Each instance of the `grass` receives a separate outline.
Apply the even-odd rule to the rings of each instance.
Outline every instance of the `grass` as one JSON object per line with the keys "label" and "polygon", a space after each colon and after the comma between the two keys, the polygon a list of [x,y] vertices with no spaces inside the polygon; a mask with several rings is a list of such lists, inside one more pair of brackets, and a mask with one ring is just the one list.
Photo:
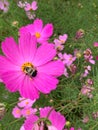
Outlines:
{"label": "grass", "polygon": [[[91,48],[91,49],[93,53],[94,57],[98,54],[98,49],[94,48],[93,46],[93,42],[98,41],[98,1],[96,0],[46,0],[37,0],[39,9],[36,12],[37,17],[42,19],[44,22],[44,24],[49,23],[53,23],[54,27],[54,34],[52,38],[51,37],[52,40],[56,37],[61,34],[67,33],[68,35],[68,40],[66,44],[65,45],[65,49],[64,51],[68,53],[73,53],[74,49],[77,48],[81,49],[82,51],[86,49],[87,48]],[[98,61],[96,61],[96,65],[92,66],[92,73],[87,77],[91,77],[94,81],[94,87],[95,89],[93,93],[94,97],[91,100],[84,96],[80,95],[79,95],[81,87],[81,83],[79,80],[79,76],[82,71],[83,63],[82,59],[80,59],[79,64],[79,70],[78,68],[79,73],[75,74],[77,75],[68,79],[63,76],[60,79],[60,83],[55,91],[52,91],[49,95],[45,95],[41,94],[41,96],[39,100],[35,103],[35,107],[42,107],[50,105],[51,106],[55,106],[57,110],[64,114],[67,120],[71,122],[71,125],[75,127],[76,130],[80,127],[84,130],[97,130],[98,128],[98,119],[94,120],[92,117],[92,112],[94,112],[98,111],[98,93],[97,95],[98,89]],[[0,42],[2,42],[6,37],[13,36],[17,42],[18,38],[18,31],[20,27],[28,24],[32,23],[32,20],[28,20],[27,16],[25,14],[24,10],[19,8],[17,5],[15,0],[13,1],[9,0],[10,4],[10,8],[8,12],[9,13],[0,13]],[[4,86],[1,82],[0,87],[0,102],[4,102],[8,104],[8,111],[7,111],[5,116],[0,122],[3,126],[0,130],[19,130],[19,129],[23,122],[23,118],[21,121],[13,122],[15,120],[11,113],[12,109],[15,105],[16,104],[11,104],[15,102],[16,102],[19,96],[19,93],[10,93],[6,90]],[[74,41],[75,34],[78,29],[79,29],[82,28],[85,32],[85,36],[81,39],[77,41]],[[85,115],[89,115],[90,121],[86,124],[83,123],[82,120]],[[19,22],[18,27],[16,27],[12,26],[12,22],[15,22],[13,21],[17,21]]]}

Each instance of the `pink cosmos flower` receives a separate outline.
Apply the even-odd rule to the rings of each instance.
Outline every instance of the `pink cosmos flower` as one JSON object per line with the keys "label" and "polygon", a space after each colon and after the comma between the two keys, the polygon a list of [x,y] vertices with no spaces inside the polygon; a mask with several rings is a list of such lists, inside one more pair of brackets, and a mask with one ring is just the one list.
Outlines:
{"label": "pink cosmos flower", "polygon": [[66,42],[68,35],[66,34],[62,35],[61,36],[60,34],[59,39],[54,39],[55,47],[57,51],[62,51],[64,49],[64,45],[62,45]]}
{"label": "pink cosmos flower", "polygon": [[[58,112],[57,112],[54,110],[51,111],[52,108],[50,107],[44,107],[46,108],[41,108],[40,111],[40,119],[38,116],[34,115],[29,116],[26,120],[24,124],[24,126],[25,130],[30,130],[34,129],[35,130],[40,130],[38,129],[43,130],[45,126],[47,128],[49,129],[47,130],[62,130],[64,127],[66,121],[65,120],[64,116],[62,115]],[[38,125],[38,121],[40,124],[41,125]],[[48,124],[47,122],[48,120]]]}
{"label": "pink cosmos flower", "polygon": [[49,24],[46,24],[43,28],[43,21],[41,19],[37,19],[33,21],[35,22],[32,24],[30,24],[26,26],[20,28],[20,35],[24,35],[24,33],[30,32],[31,34],[32,35],[36,37],[37,38],[37,42],[42,44],[43,43],[47,42],[48,39],[50,39],[48,38],[52,36],[53,32],[53,25],[48,23]]}
{"label": "pink cosmos flower", "polygon": [[32,106],[36,100],[32,100],[20,97],[19,100],[18,106],[21,108],[25,108],[23,107],[27,108],[30,107],[28,108],[32,107]]}
{"label": "pink cosmos flower", "polygon": [[60,35],[59,38],[60,41],[63,45],[65,43],[68,37],[68,35],[66,34],[62,34],[64,35]]}
{"label": "pink cosmos flower", "polygon": [[76,60],[76,57],[70,54],[68,54],[64,53],[64,59],[63,63],[68,67]]}
{"label": "pink cosmos flower", "polygon": [[85,85],[83,85],[81,91],[82,94],[87,96],[88,98],[92,98],[93,96],[91,92],[95,89],[93,87]]}
{"label": "pink cosmos flower", "polygon": [[20,118],[22,114],[21,113],[21,109],[20,109],[16,106],[14,109],[13,107],[12,114],[15,118]]}
{"label": "pink cosmos flower", "polygon": [[80,79],[84,77],[88,77],[87,76],[91,70],[91,66],[89,65],[84,67],[85,69],[83,74],[81,74],[81,78]]}
{"label": "pink cosmos flower", "polygon": [[92,63],[90,64],[95,64],[95,61],[93,59],[92,52],[89,48],[85,50],[84,53],[84,57],[86,61]]}
{"label": "pink cosmos flower", "polygon": [[3,42],[2,43],[1,47],[3,52],[6,55],[4,56],[0,56],[0,76],[3,81],[4,84],[5,82],[6,87],[10,92],[14,92],[19,91],[21,96],[26,98],[30,98],[32,100],[39,98],[39,92],[46,94],[50,93],[52,89],[53,90],[56,89],[58,82],[58,81],[57,77],[61,76],[63,74],[64,70],[64,66],[62,62],[57,60],[55,61],[53,61],[53,57],[54,58],[56,54],[56,49],[55,51],[54,46],[55,45],[49,44],[40,45],[37,49],[37,45],[36,38],[28,33],[29,34],[23,35],[22,34],[19,40],[19,44],[16,44],[16,43],[12,37],[8,38]]}
{"label": "pink cosmos flower", "polygon": [[[54,42],[55,42],[55,48],[57,51],[62,51],[64,49],[64,45],[61,44],[59,41],[56,41],[56,38]],[[56,42],[55,41],[56,41]]]}
{"label": "pink cosmos flower", "polygon": [[38,111],[37,110],[36,108],[25,108],[23,109],[22,109],[21,113],[23,117],[27,117],[26,118],[32,114],[34,114]]}
{"label": "pink cosmos flower", "polygon": [[77,40],[83,37],[85,33],[83,29],[79,29],[76,33],[75,38]]}
{"label": "pink cosmos flower", "polygon": [[8,11],[9,7],[9,2],[6,0],[2,0],[4,1],[0,1],[0,9],[4,11],[6,13]]}
{"label": "pink cosmos flower", "polygon": [[31,4],[29,3],[26,4],[24,10],[25,8],[25,12],[26,11],[35,10],[33,11],[37,10],[38,6],[37,7],[37,2],[35,1],[34,0]]}

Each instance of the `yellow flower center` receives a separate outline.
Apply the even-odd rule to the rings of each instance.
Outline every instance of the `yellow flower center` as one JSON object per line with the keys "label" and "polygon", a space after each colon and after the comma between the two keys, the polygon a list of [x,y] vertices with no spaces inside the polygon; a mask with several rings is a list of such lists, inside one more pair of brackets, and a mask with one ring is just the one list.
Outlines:
{"label": "yellow flower center", "polygon": [[26,102],[26,105],[30,104],[28,103],[30,102]]}
{"label": "yellow flower center", "polygon": [[23,64],[21,68],[23,72],[27,73],[26,72],[26,69],[27,67],[32,68],[34,68],[32,64],[33,63],[27,62]]}
{"label": "yellow flower center", "polygon": [[20,112],[20,110],[16,110],[16,114],[19,114]]}
{"label": "yellow flower center", "polygon": [[62,44],[66,41],[63,40],[60,40]]}
{"label": "yellow flower center", "polygon": [[30,110],[27,110],[26,113],[28,115],[32,114],[31,113]]}
{"label": "yellow flower center", "polygon": [[36,38],[40,38],[41,36],[42,35],[38,32],[35,33]]}

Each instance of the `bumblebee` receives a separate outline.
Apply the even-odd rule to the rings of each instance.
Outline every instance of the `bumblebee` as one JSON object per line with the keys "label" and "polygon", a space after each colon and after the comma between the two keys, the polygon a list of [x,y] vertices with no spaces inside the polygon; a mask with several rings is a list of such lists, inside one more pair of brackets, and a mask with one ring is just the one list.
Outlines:
{"label": "bumblebee", "polygon": [[37,70],[32,67],[25,67],[24,69],[26,74],[31,77],[31,78],[36,76],[37,74]]}

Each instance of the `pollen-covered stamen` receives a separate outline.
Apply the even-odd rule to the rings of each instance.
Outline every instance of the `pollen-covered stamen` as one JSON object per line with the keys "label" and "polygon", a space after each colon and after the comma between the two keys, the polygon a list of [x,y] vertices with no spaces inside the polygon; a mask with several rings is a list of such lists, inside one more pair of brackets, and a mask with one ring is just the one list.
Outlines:
{"label": "pollen-covered stamen", "polygon": [[36,38],[40,38],[41,36],[42,35],[38,32],[35,33]]}
{"label": "pollen-covered stamen", "polygon": [[23,72],[30,77],[31,77],[31,78],[36,76],[37,75],[37,71],[33,65],[31,64],[33,63],[27,62],[23,64],[22,67],[21,67]]}

